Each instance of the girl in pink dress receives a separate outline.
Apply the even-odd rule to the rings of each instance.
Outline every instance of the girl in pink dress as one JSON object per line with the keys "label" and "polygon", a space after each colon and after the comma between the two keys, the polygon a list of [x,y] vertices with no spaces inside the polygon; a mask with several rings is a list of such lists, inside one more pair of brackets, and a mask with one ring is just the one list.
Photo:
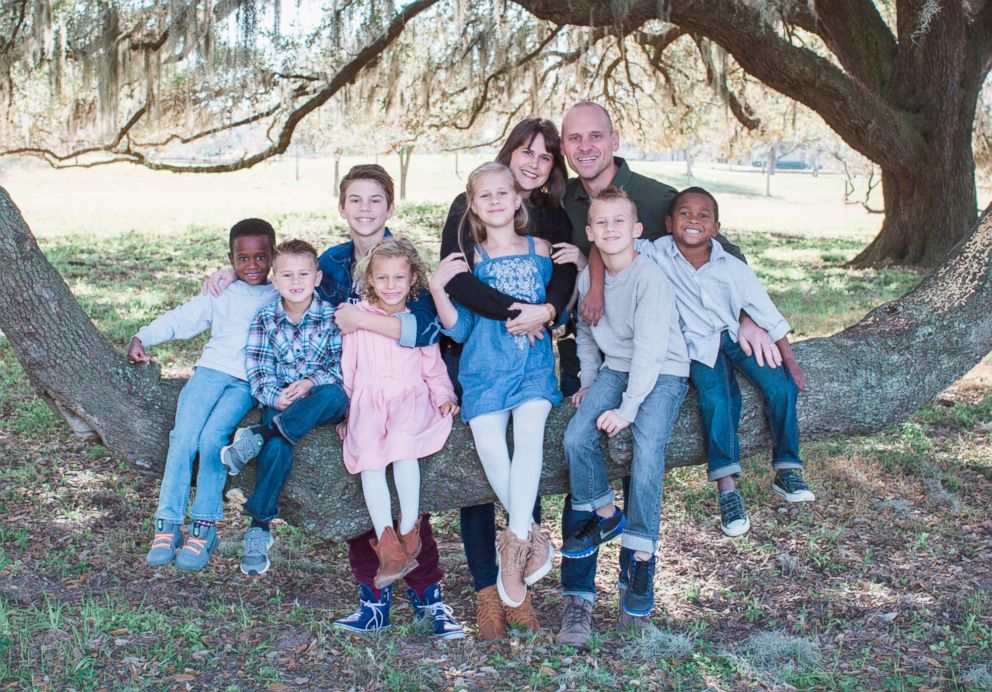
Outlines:
{"label": "girl in pink dress", "polygon": [[[342,438],[344,463],[351,474],[360,474],[365,500],[378,539],[370,541],[381,562],[373,584],[381,589],[415,569],[420,548],[419,519],[420,472],[418,459],[441,450],[452,428],[452,418],[460,409],[437,344],[416,348],[401,347],[394,339],[361,329],[342,337],[342,372],[344,386],[351,400],[347,420],[337,428]],[[426,281],[429,270],[411,242],[403,238],[387,237],[356,265],[353,275],[363,297],[358,309],[389,315],[407,310],[407,303],[426,293]],[[391,501],[386,479],[386,468],[391,465],[401,512],[398,533],[393,526]]]}

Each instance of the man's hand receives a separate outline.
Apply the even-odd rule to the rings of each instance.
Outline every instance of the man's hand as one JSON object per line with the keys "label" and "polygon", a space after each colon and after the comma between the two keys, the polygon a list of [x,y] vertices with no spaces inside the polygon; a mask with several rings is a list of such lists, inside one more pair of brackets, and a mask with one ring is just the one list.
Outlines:
{"label": "man's hand", "polygon": [[132,337],[127,354],[128,360],[133,363],[150,363],[152,359],[146,352],[142,343],[137,337]]}
{"label": "man's hand", "polygon": [[615,410],[609,410],[600,415],[596,422],[597,428],[607,433],[608,437],[613,437],[622,430],[630,425],[631,423],[619,417]]}
{"label": "man's hand", "polygon": [[442,415],[447,416],[454,416],[458,414],[460,410],[459,405],[455,402],[446,402],[439,406],[439,410]]}
{"label": "man's hand", "polygon": [[588,392],[589,387],[585,387],[580,389],[571,396],[571,400],[574,406],[578,407]]}
{"label": "man's hand", "polygon": [[362,320],[365,313],[356,306],[348,303],[342,303],[335,309],[334,320],[342,335],[352,333],[363,328],[362,324]]}
{"label": "man's hand", "polygon": [[764,366],[766,361],[771,368],[779,367],[782,363],[782,356],[777,346],[771,340],[768,332],[761,328],[748,316],[742,314],[738,334],[738,344],[747,356],[754,355],[758,366]]}
{"label": "man's hand", "polygon": [[579,309],[579,314],[582,320],[587,324],[594,327],[602,317],[605,309],[605,304],[602,287],[597,288],[591,285]]}
{"label": "man's hand", "polygon": [[429,280],[429,286],[431,290],[443,289],[452,278],[460,273],[469,271],[469,267],[462,253],[453,253],[446,256],[436,267]]}
{"label": "man's hand", "polygon": [[218,270],[209,275],[204,282],[201,292],[205,295],[209,294],[215,297],[219,297],[223,292],[236,278],[235,271],[230,267]]}
{"label": "man's hand", "polygon": [[555,250],[552,254],[552,258],[555,264],[562,264],[571,263],[575,264],[580,273],[587,266],[588,262],[586,257],[578,247],[570,243],[563,242],[557,243],[552,246]]}

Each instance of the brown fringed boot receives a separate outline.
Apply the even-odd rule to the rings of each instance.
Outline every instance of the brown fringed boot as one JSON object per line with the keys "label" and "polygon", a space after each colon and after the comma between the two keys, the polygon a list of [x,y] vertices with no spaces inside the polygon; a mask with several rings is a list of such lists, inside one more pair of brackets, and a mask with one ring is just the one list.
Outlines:
{"label": "brown fringed boot", "polygon": [[377,589],[381,589],[406,575],[418,566],[418,562],[407,553],[392,526],[386,527],[378,541],[370,538],[370,544],[377,555],[380,563],[373,583]]}

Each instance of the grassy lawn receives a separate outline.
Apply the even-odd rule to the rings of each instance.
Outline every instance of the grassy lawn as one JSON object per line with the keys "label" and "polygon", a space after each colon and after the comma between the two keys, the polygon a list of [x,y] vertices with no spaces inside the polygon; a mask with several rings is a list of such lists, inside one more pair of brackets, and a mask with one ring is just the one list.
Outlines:
{"label": "grassy lawn", "polygon": [[[337,634],[328,625],[357,604],[343,546],[312,540],[288,524],[277,524],[272,570],[253,580],[237,572],[244,521],[230,506],[219,552],[201,575],[145,566],[158,480],[127,467],[98,445],[85,445],[36,397],[5,339],[0,342],[0,686],[35,689],[415,689],[659,689],[992,689],[992,528],[986,508],[992,489],[992,364],[987,362],[907,422],[871,438],[839,439],[804,446],[809,479],[819,498],[811,507],[787,507],[770,493],[771,474],[765,456],[746,459],[743,489],[754,526],[746,537],[730,541],[718,531],[714,493],[698,468],[676,469],[666,477],[665,515],[656,588],[655,636],[633,641],[614,634],[617,546],[607,546],[600,561],[593,650],[560,649],[553,644],[561,603],[555,571],[535,589],[535,604],[545,629],[535,637],[516,634],[505,642],[436,642],[411,625],[411,608],[398,588],[391,632],[368,638]],[[170,215],[136,226],[138,205],[105,221],[81,211],[76,233],[66,232],[65,202],[47,205],[9,188],[39,232],[41,245],[101,329],[121,347],[138,326],[194,294],[204,273],[225,263],[224,227],[233,222],[227,198],[215,199],[228,217],[212,219],[175,211],[187,223],[175,227]],[[807,233],[786,227],[783,213],[762,219],[729,211],[724,209],[725,233],[739,243],[800,338],[825,335],[858,321],[869,308],[911,289],[920,276],[905,270],[851,271],[842,265],[862,247],[876,218]],[[263,212],[282,233],[309,238],[322,248],[343,239],[343,225],[326,197],[307,201],[287,192],[281,207],[271,199],[257,200]],[[447,598],[463,622],[474,622],[474,599],[458,536],[457,511],[436,518]],[[392,226],[435,258],[446,206],[426,201],[404,205]],[[186,373],[204,343],[199,339],[154,349],[167,375]],[[546,498],[544,526],[557,537],[561,497]],[[737,181],[739,204],[763,201]],[[70,192],[87,211],[87,187]],[[675,175],[674,164],[652,164],[665,174]],[[721,171],[696,170],[718,184]]]}

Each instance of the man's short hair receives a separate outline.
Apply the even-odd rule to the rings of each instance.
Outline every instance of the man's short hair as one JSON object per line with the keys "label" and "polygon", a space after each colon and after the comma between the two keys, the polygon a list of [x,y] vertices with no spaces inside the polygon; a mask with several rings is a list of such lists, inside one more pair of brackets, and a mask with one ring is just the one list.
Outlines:
{"label": "man's short hair", "polygon": [[318,257],[317,252],[313,245],[306,241],[301,239],[291,239],[281,242],[276,246],[273,261],[273,265],[276,259],[284,255],[303,255],[311,257],[316,267],[318,263]]}
{"label": "man's short hair", "polygon": [[568,110],[570,111],[581,107],[583,108],[590,107],[600,111],[605,118],[608,124],[610,133],[615,130],[610,114],[606,108],[597,102],[587,100],[576,103]]}
{"label": "man's short hair", "polygon": [[230,229],[229,238],[229,251],[233,254],[234,242],[238,237],[259,236],[269,239],[270,251],[274,251],[276,243],[274,229],[269,222],[258,218],[247,218],[238,222]]}
{"label": "man's short hair", "polygon": [[609,185],[591,198],[587,223],[588,224],[591,218],[592,202],[598,201],[605,202],[609,202],[619,200],[625,200],[629,204],[632,214],[632,222],[637,224],[638,218],[636,204],[626,191],[613,185]]}
{"label": "man's short hair", "polygon": [[359,180],[370,180],[380,184],[384,191],[388,207],[394,204],[394,181],[384,168],[377,164],[361,164],[352,167],[341,180],[339,186],[339,204],[343,206],[348,186],[353,182]]}

